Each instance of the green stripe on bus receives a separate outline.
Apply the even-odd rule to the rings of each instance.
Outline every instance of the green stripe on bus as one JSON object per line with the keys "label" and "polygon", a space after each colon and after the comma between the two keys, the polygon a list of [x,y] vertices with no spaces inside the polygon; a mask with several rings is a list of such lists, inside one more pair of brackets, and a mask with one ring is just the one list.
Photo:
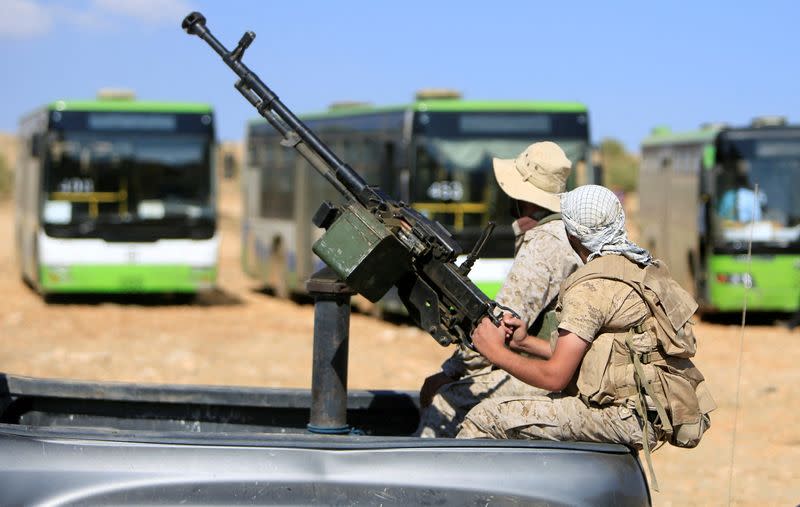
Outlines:
{"label": "green stripe on bus", "polygon": [[567,112],[578,113],[587,111],[586,105],[576,102],[546,101],[469,101],[449,99],[442,99],[438,100],[431,100],[419,101],[413,104],[415,111],[450,112],[544,112],[550,113]]}
{"label": "green stripe on bus", "polygon": [[[793,312],[800,309],[800,255],[794,254],[782,255],[753,255],[749,268],[754,285],[747,291],[747,309],[757,311],[780,311]],[[709,259],[709,303],[719,311],[742,311],[746,288],[740,283],[725,283],[719,279],[732,275],[740,276],[748,272],[748,263],[745,255],[714,255]]]}
{"label": "green stripe on bus", "polygon": [[116,293],[195,292],[199,290],[213,288],[217,275],[217,268],[195,268],[183,265],[74,265],[59,267],[40,266],[40,286],[45,293],[76,293],[81,292]]}
{"label": "green stripe on bus", "polygon": [[48,110],[63,111],[112,112],[137,112],[168,113],[212,113],[213,109],[211,105],[203,103],[183,102],[120,100],[58,100],[47,105]]}
{"label": "green stripe on bus", "polygon": [[684,144],[707,143],[713,141],[720,129],[716,128],[711,128],[693,131],[683,132],[670,132],[672,131],[657,132],[646,138],[641,143],[643,147],[678,144]]}
{"label": "green stripe on bus", "polygon": [[[588,110],[586,105],[578,102],[554,101],[488,101],[445,99],[427,100],[401,105],[380,106],[358,105],[351,107],[344,107],[333,110],[299,115],[301,120],[312,120],[395,112],[412,111],[441,112],[505,112],[584,113]],[[263,118],[250,119],[250,124],[265,122]]]}
{"label": "green stripe on bus", "polygon": [[475,285],[485,294],[490,298],[494,299],[502,286],[503,282],[478,281],[474,281]]}

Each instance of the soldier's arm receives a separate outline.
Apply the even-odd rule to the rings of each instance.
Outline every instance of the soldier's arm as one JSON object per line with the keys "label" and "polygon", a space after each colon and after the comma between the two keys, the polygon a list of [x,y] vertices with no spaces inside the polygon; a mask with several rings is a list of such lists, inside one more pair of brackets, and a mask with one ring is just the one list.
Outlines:
{"label": "soldier's arm", "polygon": [[549,340],[545,340],[528,334],[525,322],[510,315],[505,314],[503,318],[503,323],[513,332],[507,345],[513,350],[519,352],[524,352],[531,355],[546,359],[552,356],[553,351]]}
{"label": "soldier's arm", "polygon": [[472,335],[473,342],[480,352],[490,361],[494,364],[520,380],[530,385],[553,392],[557,392],[563,390],[572,378],[589,347],[589,343],[572,332],[561,330],[556,348],[549,360],[521,356],[505,347],[505,327],[498,328],[488,319],[484,319]]}
{"label": "soldier's arm", "polygon": [[[553,235],[540,231],[532,231],[527,234],[524,242],[514,259],[509,273],[496,298],[497,302],[516,311],[527,326],[535,320],[539,314],[556,295],[560,279],[554,284],[555,271],[560,267],[563,255],[561,242]],[[442,374],[456,380],[468,374],[474,375],[488,371],[492,368],[492,363],[480,354],[461,345],[442,365]],[[530,350],[525,351],[539,357],[549,357],[552,351],[549,342],[535,338]]]}

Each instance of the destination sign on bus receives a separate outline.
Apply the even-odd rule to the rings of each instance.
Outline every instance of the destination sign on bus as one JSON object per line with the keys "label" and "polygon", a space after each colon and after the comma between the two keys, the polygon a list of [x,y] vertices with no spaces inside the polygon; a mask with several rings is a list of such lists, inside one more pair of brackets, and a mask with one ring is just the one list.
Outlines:
{"label": "destination sign on bus", "polygon": [[188,113],[132,112],[63,111],[52,111],[50,115],[51,128],[61,131],[131,132],[166,133],[178,132],[183,133],[202,133],[209,134],[213,133],[212,115],[208,114]]}
{"label": "destination sign on bus", "polygon": [[461,132],[466,134],[475,133],[546,133],[551,131],[552,127],[551,117],[548,115],[529,115],[479,114],[462,114],[459,118],[459,128]]}
{"label": "destination sign on bus", "polygon": [[571,138],[584,138],[588,136],[588,121],[586,113],[554,112],[549,113],[527,112],[501,112],[425,112],[417,114],[414,124],[415,133],[428,136],[455,137],[463,136],[474,137],[489,137],[494,138],[506,136],[529,139],[535,136],[545,136],[556,139]]}
{"label": "destination sign on bus", "polygon": [[800,142],[794,141],[759,141],[756,145],[755,153],[757,157],[794,157],[800,157]]}
{"label": "destination sign on bus", "polygon": [[176,129],[177,124],[175,115],[151,114],[127,114],[105,113],[93,113],[88,115],[88,125],[91,130],[149,130],[172,131]]}

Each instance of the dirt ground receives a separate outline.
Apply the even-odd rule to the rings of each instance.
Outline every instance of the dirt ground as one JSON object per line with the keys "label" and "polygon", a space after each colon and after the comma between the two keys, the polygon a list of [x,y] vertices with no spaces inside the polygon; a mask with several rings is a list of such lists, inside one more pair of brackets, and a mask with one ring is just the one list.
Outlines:
{"label": "dirt ground", "polygon": [[[179,304],[168,300],[136,299],[69,299],[47,304],[20,281],[13,250],[13,210],[10,202],[0,203],[0,291],[3,301],[0,311],[0,371],[30,376],[151,383],[187,383],[309,388],[314,307],[276,299],[259,291],[258,285],[244,276],[239,265],[239,206],[234,185],[225,184],[221,208],[223,234],[219,290],[199,298],[194,304]],[[800,505],[800,427],[797,411],[800,406],[800,328],[792,332],[777,326],[751,325],[745,329],[740,363],[740,326],[701,322],[696,330],[701,342],[696,363],[705,374],[719,407],[712,415],[712,426],[700,446],[693,450],[664,447],[653,456],[662,492],[653,494],[654,505],[727,505],[730,496],[732,505]],[[353,388],[417,389],[425,376],[437,370],[450,351],[437,345],[427,334],[407,325],[381,321],[356,313],[351,318],[349,386]],[[739,363],[741,367],[738,412],[736,402]]]}

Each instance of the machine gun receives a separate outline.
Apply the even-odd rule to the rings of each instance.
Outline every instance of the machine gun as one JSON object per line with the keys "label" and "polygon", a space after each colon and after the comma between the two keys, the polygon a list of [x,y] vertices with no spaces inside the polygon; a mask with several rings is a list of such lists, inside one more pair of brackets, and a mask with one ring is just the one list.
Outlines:
{"label": "machine gun", "polygon": [[455,264],[461,248],[446,229],[401,201],[394,201],[377,187],[368,185],[350,166],[346,164],[287,108],[266,84],[241,61],[245,51],[256,37],[254,32],[246,31],[233,51],[228,51],[211,33],[201,12],[192,12],[183,20],[182,29],[205,40],[239,78],[234,86],[283,138],[281,144],[295,149],[330,183],[345,197],[344,204],[323,203],[313,217],[314,224],[326,231],[311,248],[349,287],[376,303],[392,286],[396,286],[400,298],[417,324],[442,345],[461,342],[472,348],[470,333],[485,316],[499,326],[503,310],[511,312],[486,296],[467,276],[494,228],[491,221],[462,265]]}

